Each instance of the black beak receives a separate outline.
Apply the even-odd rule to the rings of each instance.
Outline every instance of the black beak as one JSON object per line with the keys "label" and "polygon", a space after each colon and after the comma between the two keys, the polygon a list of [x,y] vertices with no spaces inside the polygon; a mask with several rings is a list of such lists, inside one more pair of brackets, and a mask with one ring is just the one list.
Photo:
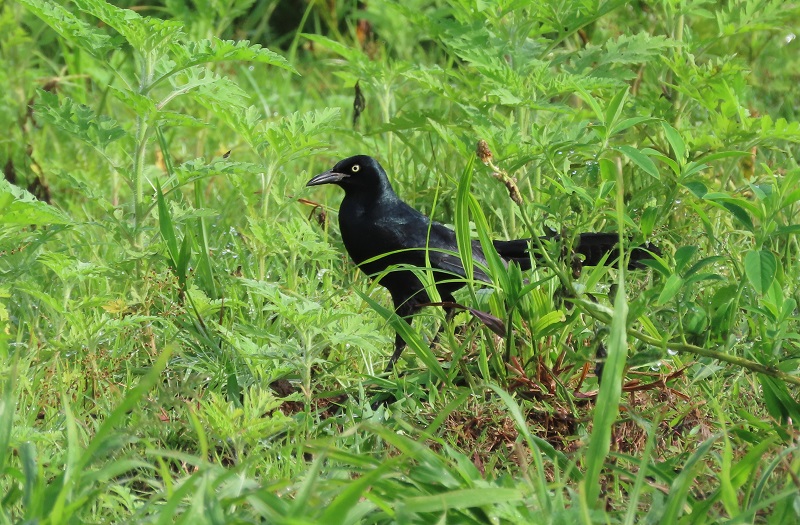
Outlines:
{"label": "black beak", "polygon": [[335,172],[331,170],[329,170],[313,177],[310,181],[309,180],[306,186],[313,186],[327,184],[332,183],[336,183],[350,176],[347,174]]}

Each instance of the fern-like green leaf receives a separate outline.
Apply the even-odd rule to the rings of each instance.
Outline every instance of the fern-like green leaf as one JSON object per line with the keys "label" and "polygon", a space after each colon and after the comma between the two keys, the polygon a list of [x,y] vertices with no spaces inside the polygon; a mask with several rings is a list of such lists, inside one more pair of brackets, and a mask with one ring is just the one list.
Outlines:
{"label": "fern-like green leaf", "polygon": [[297,73],[284,57],[272,51],[257,44],[251,44],[246,40],[239,41],[223,40],[215,37],[209,40],[203,40],[182,45],[172,45],[175,56],[181,57],[178,69],[189,67],[206,63],[231,61],[250,62],[276,66]]}
{"label": "fern-like green leaf", "polygon": [[143,17],[134,11],[129,9],[118,8],[102,0],[72,0],[79,9],[97,18],[116,31],[135,49],[142,54],[157,52],[165,54],[171,42],[181,38],[183,34],[183,25],[178,22],[147,17]]}
{"label": "fern-like green leaf", "polygon": [[113,118],[97,114],[87,106],[75,103],[72,99],[65,97],[60,100],[57,95],[39,89],[39,99],[34,106],[37,118],[44,122],[51,124],[73,135],[99,150],[103,151],[112,143],[129,135]]}
{"label": "fern-like green leaf", "polygon": [[194,67],[183,72],[180,84],[175,83],[176,90],[158,104],[159,109],[166,105],[169,101],[178,96],[187,93],[205,105],[213,104],[229,108],[234,107],[243,108],[247,106],[249,96],[236,82],[229,77],[220,75],[205,67]]}
{"label": "fern-like green leaf", "polygon": [[147,119],[151,116],[156,113],[156,106],[152,99],[128,89],[119,89],[113,86],[107,86],[107,88],[112,95],[130,109],[137,115]]}
{"label": "fern-like green leaf", "polygon": [[320,138],[323,133],[333,130],[340,122],[340,113],[339,108],[324,108],[324,109],[301,113],[294,113],[276,121],[267,124],[263,133],[260,137],[260,143],[255,145],[260,149],[267,146],[273,154],[277,152],[286,161],[300,159],[322,150],[328,146],[328,141]]}
{"label": "fern-like green leaf", "polygon": [[85,22],[79,19],[69,11],[57,3],[45,0],[18,0],[24,7],[47,24],[69,43],[75,45],[88,52],[93,56],[98,57],[104,56],[106,52],[116,47],[111,36],[93,28]]}

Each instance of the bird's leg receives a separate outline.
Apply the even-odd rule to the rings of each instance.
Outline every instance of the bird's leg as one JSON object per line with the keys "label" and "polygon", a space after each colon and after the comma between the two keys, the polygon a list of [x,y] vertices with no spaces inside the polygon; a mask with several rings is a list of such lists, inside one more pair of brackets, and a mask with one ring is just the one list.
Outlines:
{"label": "bird's leg", "polygon": [[[414,308],[407,300],[401,301],[395,299],[395,311],[400,316],[411,326],[413,318]],[[394,351],[388,363],[384,373],[390,373],[406,345],[405,341],[398,331],[396,334]]]}
{"label": "bird's leg", "polygon": [[399,358],[402,352],[406,345],[406,343],[403,339],[399,333],[396,333],[395,344],[395,348],[393,353],[389,360],[389,361],[385,370],[385,374],[391,372],[395,364]]}

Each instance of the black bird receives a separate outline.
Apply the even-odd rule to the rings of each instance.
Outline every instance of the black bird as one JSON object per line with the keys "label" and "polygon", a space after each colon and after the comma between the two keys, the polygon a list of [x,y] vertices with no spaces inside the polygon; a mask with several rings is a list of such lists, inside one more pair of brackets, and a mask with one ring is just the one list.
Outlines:
{"label": "black bird", "polygon": [[[426,247],[437,290],[443,302],[454,303],[453,293],[466,284],[456,277],[466,277],[462,261],[456,254],[458,250],[455,231],[430,219],[401,200],[392,188],[386,173],[379,163],[370,156],[358,155],[340,161],[331,169],[312,178],[306,186],[335,184],[344,189],[345,195],[339,210],[339,222],[342,239],[349,256],[364,272],[374,278],[392,266],[426,267]],[[410,269],[391,270],[379,277],[379,284],[387,288],[391,295],[396,313],[410,323],[414,314],[431,300],[423,284]],[[598,265],[606,253],[610,253],[608,261],[613,263],[618,239],[617,233],[585,233],[578,236],[575,251],[585,257],[583,264],[590,266]],[[494,247],[506,262],[514,261],[524,270],[532,267],[529,238],[505,241],[493,241]],[[491,283],[490,277],[476,266],[488,264],[478,241],[472,241],[472,254],[475,262],[474,279]],[[397,333],[394,351],[386,370],[391,370],[405,346],[404,339]],[[649,257],[648,252],[638,249],[631,254],[631,265],[636,266],[636,260]],[[449,309],[448,318],[455,311]]]}

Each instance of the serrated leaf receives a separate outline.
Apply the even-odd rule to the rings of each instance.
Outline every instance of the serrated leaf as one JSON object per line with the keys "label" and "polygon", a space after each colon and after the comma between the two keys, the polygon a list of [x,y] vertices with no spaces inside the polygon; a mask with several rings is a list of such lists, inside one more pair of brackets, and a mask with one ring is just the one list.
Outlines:
{"label": "serrated leaf", "polygon": [[195,180],[217,175],[228,176],[235,175],[254,176],[264,170],[262,165],[253,163],[235,162],[217,159],[207,161],[202,158],[198,158],[186,162],[174,168],[174,172],[181,186],[191,180]]}
{"label": "serrated leaf", "polygon": [[157,104],[159,111],[177,97],[188,93],[199,102],[206,106],[213,106],[230,110],[231,106],[241,108],[247,107],[249,95],[229,77],[221,75],[207,68],[199,66],[184,70],[180,75],[169,78],[175,89]]}
{"label": "serrated leaf", "polygon": [[193,116],[182,113],[170,111],[160,111],[155,120],[156,124],[166,127],[173,127],[194,128],[199,129],[206,128],[208,124]]}
{"label": "serrated leaf", "polygon": [[73,14],[62,6],[46,0],[19,0],[28,10],[47,24],[68,42],[88,52],[93,56],[101,58],[110,50],[116,48],[115,44],[110,36],[93,28],[85,22],[79,19]]}
{"label": "serrated leaf", "polygon": [[772,252],[765,250],[750,250],[745,256],[744,263],[746,276],[756,291],[760,294],[764,294],[771,286],[775,278],[777,271],[777,260]]}
{"label": "serrated leaf", "polygon": [[396,132],[412,130],[419,131],[430,131],[432,128],[431,121],[442,122],[442,114],[438,111],[411,111],[401,113],[393,117],[388,121],[375,127],[370,134],[380,134],[388,132]]}
{"label": "serrated leaf", "polygon": [[155,104],[153,100],[147,97],[128,89],[119,89],[113,86],[106,86],[109,91],[116,99],[120,101],[133,111],[137,115],[146,119],[156,112]]}
{"label": "serrated leaf", "polygon": [[50,225],[65,225],[72,224],[72,220],[58,209],[44,202],[38,200],[29,192],[10,183],[4,179],[0,179],[0,224],[33,225],[45,226]]}
{"label": "serrated leaf", "polygon": [[[675,41],[662,36],[654,36],[646,31],[632,35],[623,34],[616,39],[608,39],[604,46],[588,45],[574,58],[576,72],[589,68],[594,76],[601,76],[619,78],[632,78],[629,68],[630,64],[640,64],[659,59],[665,51],[678,45]],[[606,2],[606,6],[613,6],[615,2]]]}
{"label": "serrated leaf", "polygon": [[143,17],[131,9],[120,8],[101,0],[71,0],[79,9],[97,18],[116,31],[138,52],[143,55],[152,53],[165,54],[171,43],[182,38],[183,34],[183,26],[180,22],[149,17]]}
{"label": "serrated leaf", "polygon": [[65,97],[61,99],[56,95],[46,91],[38,90],[39,97],[34,107],[37,118],[61,129],[73,135],[99,150],[103,150],[111,143],[127,136],[127,132],[112,118],[102,115],[97,115],[92,109],[87,106],[75,103],[72,99]]}
{"label": "serrated leaf", "polygon": [[278,155],[282,162],[287,162],[306,157],[328,147],[329,143],[327,138],[320,138],[320,136],[335,128],[339,124],[341,117],[340,108],[326,108],[302,113],[298,112],[269,122],[261,121],[252,128],[241,133],[254,148],[272,156]]}
{"label": "serrated leaf", "polygon": [[251,44],[248,40],[234,41],[215,38],[173,46],[173,50],[177,56],[182,56],[182,60],[176,66],[175,71],[202,64],[218,62],[235,61],[257,63],[276,66],[292,72],[297,73],[284,57],[258,44]]}
{"label": "serrated leaf", "polygon": [[343,44],[321,35],[302,33],[301,36],[334,52],[346,59],[357,64],[368,61],[368,57],[361,51],[357,49]]}

